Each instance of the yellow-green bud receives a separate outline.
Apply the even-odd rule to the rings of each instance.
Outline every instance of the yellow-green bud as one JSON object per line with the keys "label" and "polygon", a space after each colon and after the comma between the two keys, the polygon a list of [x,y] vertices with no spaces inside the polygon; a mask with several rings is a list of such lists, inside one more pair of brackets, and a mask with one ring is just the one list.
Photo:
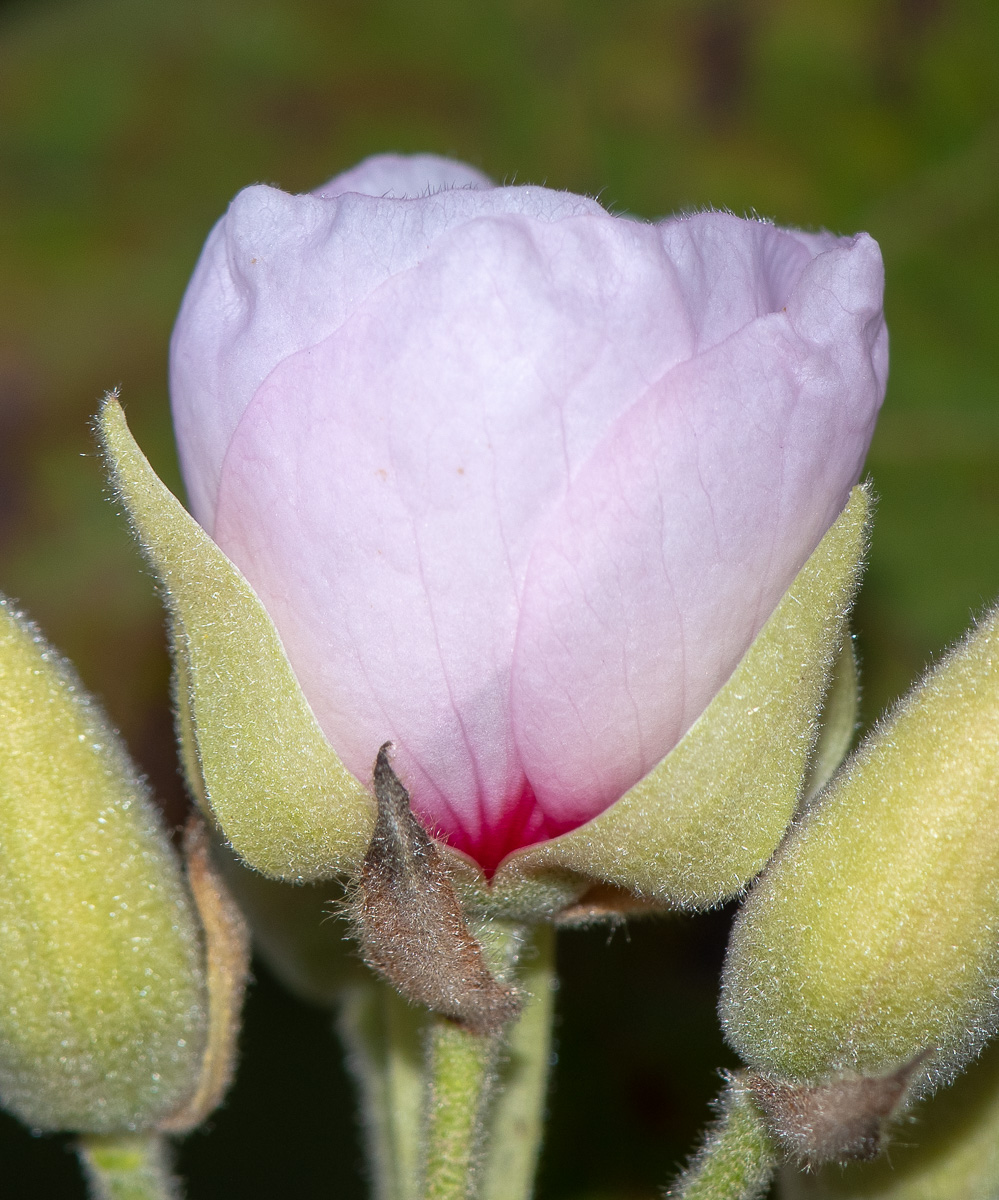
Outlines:
{"label": "yellow-green bud", "polygon": [[721,1013],[728,1038],[761,1080],[757,1094],[788,1149],[808,1160],[870,1155],[879,1149],[882,1125],[901,1101],[952,1080],[999,1026],[999,617],[998,609],[941,662],[868,740],[793,828],[779,854],[753,889],[734,926],[725,969]]}
{"label": "yellow-green bud", "polygon": [[201,931],[180,868],[146,788],[95,703],[86,696],[70,668],[7,601],[0,599],[0,1103],[34,1129],[110,1132],[157,1126],[188,1101],[201,1078],[208,1017]]}

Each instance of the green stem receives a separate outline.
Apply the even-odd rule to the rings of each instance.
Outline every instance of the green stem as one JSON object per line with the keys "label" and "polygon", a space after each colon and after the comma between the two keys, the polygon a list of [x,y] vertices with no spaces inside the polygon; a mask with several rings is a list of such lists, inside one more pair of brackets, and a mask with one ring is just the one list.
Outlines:
{"label": "green stem", "polygon": [[179,1186],[170,1169],[170,1156],[165,1139],[157,1133],[97,1136],[85,1134],[78,1142],[77,1151],[87,1183],[90,1200],[179,1200]]}
{"label": "green stem", "polygon": [[544,1127],[545,1103],[551,1053],[551,1035],[556,983],[554,958],[556,933],[551,926],[539,926],[523,955],[522,986],[528,998],[522,1015],[510,1032],[505,1054],[501,1056],[497,1093],[485,1137],[485,1153],[479,1194],[480,1200],[524,1200],[531,1195]]}
{"label": "green stem", "polygon": [[665,1195],[676,1200],[759,1200],[767,1191],[778,1162],[777,1151],[769,1134],[762,1114],[738,1075],[733,1075],[719,1102],[719,1117],[707,1133],[703,1145],[683,1174]]}
{"label": "green stem", "polygon": [[499,1036],[481,1036],[469,1033],[444,1018],[435,1017],[432,1024],[428,1054],[429,1085],[424,1174],[424,1200],[470,1200],[474,1196],[480,1137],[488,1105],[499,1047]]}
{"label": "green stem", "polygon": [[348,1051],[348,1062],[360,1089],[375,1200],[526,1200],[530,1196],[540,1144],[551,1041],[554,934],[550,927],[539,927],[526,942],[524,928],[499,921],[478,924],[475,931],[493,970],[506,982],[516,981],[526,1000],[522,1016],[502,1036],[474,1036],[452,1022],[411,1007],[390,988],[374,980],[351,991],[342,1007],[339,1028]]}
{"label": "green stem", "polygon": [[377,1200],[418,1200],[423,1113],[423,1045],[427,1016],[406,1003],[393,989],[373,979],[368,984],[352,989],[343,1002],[338,1029],[347,1049],[348,1063],[360,1092],[373,1197]]}
{"label": "green stem", "polygon": [[500,1036],[488,1038],[472,1035],[443,1020],[434,1018],[428,1053],[428,1108],[426,1128],[423,1200],[526,1200],[531,1194],[543,1127],[544,1105],[550,1055],[554,986],[554,931],[548,926],[537,927],[528,941],[523,928],[498,920],[479,925],[475,931],[494,972],[507,983],[515,978],[526,1002],[520,1018]]}

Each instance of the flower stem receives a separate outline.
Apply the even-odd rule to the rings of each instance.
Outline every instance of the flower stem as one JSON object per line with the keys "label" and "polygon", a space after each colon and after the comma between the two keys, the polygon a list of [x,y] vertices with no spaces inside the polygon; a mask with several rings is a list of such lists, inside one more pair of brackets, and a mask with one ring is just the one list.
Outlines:
{"label": "flower stem", "polygon": [[767,1130],[763,1116],[738,1074],[730,1078],[719,1103],[719,1118],[708,1131],[703,1145],[682,1175],[666,1194],[669,1200],[759,1200],[767,1191],[778,1161],[777,1151]]}
{"label": "flower stem", "polygon": [[374,1198],[378,1200],[525,1200],[531,1193],[542,1132],[544,1101],[549,1066],[554,985],[554,930],[543,925],[531,933],[501,920],[479,923],[474,931],[495,973],[507,984],[516,983],[525,1001],[521,1017],[498,1036],[473,1035],[454,1022],[414,1007],[383,983],[374,979],[350,991],[342,1007],[339,1029],[348,1051],[348,1063],[360,1089]]}
{"label": "flower stem", "polygon": [[180,1200],[179,1183],[170,1171],[170,1156],[165,1139],[154,1133],[97,1136],[85,1134],[78,1142],[77,1151],[87,1183],[90,1200]]}
{"label": "flower stem", "polygon": [[499,1046],[499,1035],[483,1036],[470,1033],[444,1018],[435,1017],[432,1024],[428,1054],[429,1083],[424,1179],[424,1200],[470,1200],[474,1196],[481,1134],[491,1092]]}
{"label": "flower stem", "polygon": [[510,1032],[505,1054],[501,1055],[496,1096],[485,1137],[484,1158],[479,1194],[480,1200],[524,1200],[531,1195],[543,1132],[545,1101],[551,1054],[551,1034],[556,984],[555,969],[555,931],[551,926],[543,925],[537,927],[522,957],[521,984],[528,998],[521,1016]]}
{"label": "flower stem", "polygon": [[341,1011],[338,1029],[347,1049],[349,1066],[359,1088],[367,1146],[367,1154],[374,1200],[418,1200],[424,1098],[423,1047],[427,1016],[407,1003],[392,988],[374,980],[349,992]]}
{"label": "flower stem", "polygon": [[508,981],[518,960],[523,964],[516,978],[526,1003],[518,1020],[501,1035],[486,1037],[473,1035],[444,1020],[434,1018],[428,1053],[428,1110],[426,1122],[423,1200],[527,1200],[531,1193],[542,1133],[544,1103],[550,1055],[553,990],[554,930],[539,926],[527,940],[524,929],[494,921],[475,930],[494,970]]}

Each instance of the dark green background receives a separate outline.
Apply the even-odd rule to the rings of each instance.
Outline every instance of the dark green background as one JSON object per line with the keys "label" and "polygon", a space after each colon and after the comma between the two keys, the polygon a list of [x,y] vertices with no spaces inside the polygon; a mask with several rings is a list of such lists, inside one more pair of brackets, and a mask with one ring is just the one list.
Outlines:
{"label": "dark green background", "polygon": [[[597,194],[609,207],[650,217],[709,205],[768,215],[780,223],[873,233],[885,251],[893,377],[869,466],[881,499],[868,575],[856,622],[865,670],[865,720],[871,720],[999,591],[999,235],[999,6],[992,0],[577,0],[171,0],[65,0],[0,6],[0,588],[18,598],[100,694],[175,817],[183,802],[172,755],[160,611],[118,516],[106,501],[86,424],[103,389],[120,384],[134,431],[168,481],[178,487],[164,387],[167,338],[185,283],[207,231],[237,189],[256,180],[304,191],[371,152],[428,150],[465,158],[494,176]],[[542,1197],[652,1197],[686,1152],[725,1062],[712,1007],[726,914],[637,927],[631,935],[575,934],[563,938],[560,1047]],[[248,1011],[244,1064],[228,1107],[183,1149],[192,1197],[361,1195],[349,1094],[323,1014],[290,1002],[262,972]],[[53,1139],[33,1139],[4,1118],[0,1187],[8,1198],[79,1195],[72,1162]]]}

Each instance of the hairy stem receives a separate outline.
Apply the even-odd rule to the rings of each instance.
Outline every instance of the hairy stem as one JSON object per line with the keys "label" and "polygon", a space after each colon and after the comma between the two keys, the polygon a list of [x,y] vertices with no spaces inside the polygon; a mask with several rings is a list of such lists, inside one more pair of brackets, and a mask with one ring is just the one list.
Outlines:
{"label": "hairy stem", "polygon": [[385,984],[374,979],[348,993],[338,1027],[348,1050],[348,1062],[360,1089],[374,1200],[526,1200],[530,1196],[541,1138],[551,1039],[554,933],[550,927],[538,927],[529,938],[523,927],[492,920],[476,925],[475,934],[492,970],[504,985],[517,986],[524,1003],[522,1015],[499,1034],[473,1034],[456,1022],[411,1005]]}
{"label": "hairy stem", "polygon": [[491,1095],[501,1035],[480,1035],[470,1033],[444,1018],[434,1017],[428,1050],[429,1085],[424,1174],[424,1200],[471,1200],[475,1196],[481,1137]]}
{"label": "hairy stem", "polygon": [[435,1017],[428,1047],[428,1083],[423,1200],[527,1200],[531,1193],[542,1133],[544,1102],[550,1056],[553,991],[554,930],[538,926],[529,937],[525,928],[494,920],[478,926],[475,932],[492,969],[504,984],[516,982],[524,1004],[520,1017],[499,1034],[480,1037]]}
{"label": "hairy stem", "polygon": [[408,1004],[390,987],[373,979],[369,984],[353,989],[344,1000],[338,1029],[346,1047],[348,1064],[359,1088],[373,1200],[419,1200],[419,1185],[424,1093],[423,1066],[423,1043],[428,1017]]}
{"label": "hairy stem", "polygon": [[170,1155],[164,1138],[157,1133],[97,1136],[85,1134],[78,1142],[77,1151],[87,1183],[90,1200],[180,1200],[179,1186],[170,1169]]}
{"label": "hairy stem", "polygon": [[538,926],[522,955],[521,983],[526,996],[525,1008],[519,1020],[510,1030],[505,1052],[501,1052],[496,1095],[486,1131],[479,1200],[524,1200],[531,1195],[543,1133],[545,1102],[551,1057],[552,1023],[556,985],[554,957],[556,932],[550,925]]}
{"label": "hairy stem", "polygon": [[708,1129],[704,1143],[683,1174],[665,1195],[673,1200],[759,1200],[767,1191],[778,1162],[777,1151],[767,1129],[765,1121],[750,1092],[738,1076],[731,1077],[719,1103],[719,1116],[713,1126]]}

